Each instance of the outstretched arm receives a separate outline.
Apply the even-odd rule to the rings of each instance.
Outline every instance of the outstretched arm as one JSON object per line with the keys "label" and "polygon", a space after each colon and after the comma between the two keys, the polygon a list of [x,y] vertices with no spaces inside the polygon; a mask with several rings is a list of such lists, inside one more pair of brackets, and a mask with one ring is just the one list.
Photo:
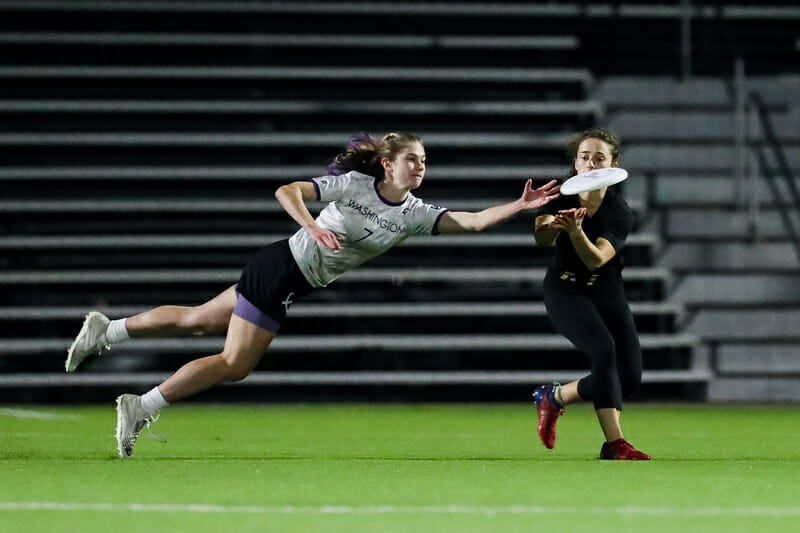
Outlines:
{"label": "outstretched arm", "polygon": [[315,187],[311,182],[304,182],[298,181],[279,187],[274,194],[276,198],[287,213],[301,226],[305,229],[314,240],[322,246],[337,251],[341,248],[338,237],[332,232],[319,226],[309,211],[306,204],[307,201],[314,201],[318,199]]}
{"label": "outstretched arm", "polygon": [[560,188],[555,179],[535,190],[531,187],[532,182],[529,178],[526,183],[521,197],[512,202],[492,207],[479,212],[447,212],[443,215],[438,228],[440,233],[455,233],[473,231],[481,231],[500,222],[508,219],[522,211],[539,208],[559,196],[558,192]]}

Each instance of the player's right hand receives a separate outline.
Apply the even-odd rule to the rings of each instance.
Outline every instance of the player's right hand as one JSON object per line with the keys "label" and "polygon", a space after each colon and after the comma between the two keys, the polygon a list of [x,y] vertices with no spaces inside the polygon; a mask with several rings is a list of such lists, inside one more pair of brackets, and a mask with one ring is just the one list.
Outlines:
{"label": "player's right hand", "polygon": [[324,247],[332,250],[337,253],[340,251],[341,247],[339,239],[337,235],[331,231],[317,226],[307,229],[310,236],[319,244]]}

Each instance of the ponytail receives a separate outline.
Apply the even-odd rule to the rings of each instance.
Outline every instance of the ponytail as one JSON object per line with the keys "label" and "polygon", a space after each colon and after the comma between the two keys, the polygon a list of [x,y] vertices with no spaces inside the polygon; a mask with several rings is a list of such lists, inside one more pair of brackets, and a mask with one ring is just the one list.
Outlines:
{"label": "ponytail", "polygon": [[327,167],[327,171],[329,175],[340,175],[353,170],[376,177],[378,179],[383,179],[384,175],[384,170],[380,163],[378,155],[378,143],[369,133],[361,132],[351,137],[343,152],[339,153]]}
{"label": "ponytail", "polygon": [[412,143],[416,142],[423,143],[420,138],[412,134],[404,132],[395,132],[386,134],[380,141],[376,141],[369,133],[362,132],[353,136],[346,145],[344,151],[337,155],[327,167],[328,175],[340,175],[353,170],[375,177],[379,181],[385,177],[385,171],[381,163],[384,158],[391,161],[404,149]]}

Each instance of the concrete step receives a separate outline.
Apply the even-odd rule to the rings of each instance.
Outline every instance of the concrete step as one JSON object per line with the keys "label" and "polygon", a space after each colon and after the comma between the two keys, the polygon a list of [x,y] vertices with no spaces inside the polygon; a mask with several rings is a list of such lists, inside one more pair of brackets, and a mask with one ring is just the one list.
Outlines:
{"label": "concrete step", "polygon": [[773,275],[756,273],[750,274],[734,274],[688,273],[675,283],[675,287],[669,297],[669,301],[693,307],[702,306],[726,306],[788,304],[800,304],[800,276],[795,273],[777,273]]}
{"label": "concrete step", "polygon": [[[651,142],[631,143],[624,148],[624,167],[638,174],[644,174],[653,169],[663,172],[675,173],[679,172],[691,174],[698,173],[734,174],[737,159],[732,139],[725,138],[715,140],[709,139],[708,143],[697,143],[675,142],[655,144]],[[784,152],[791,169],[795,176],[800,176],[800,141],[795,141],[790,139],[790,143],[783,146]]]}
{"label": "concrete step", "polygon": [[[800,341],[794,340],[773,340],[767,339],[754,342],[733,338],[729,340],[722,340],[714,347],[714,369],[722,377],[743,377],[747,375],[764,378],[796,377],[800,376]],[[795,324],[787,324],[787,330]],[[792,332],[796,335],[796,329]]]}
{"label": "concrete step", "polygon": [[579,39],[573,35],[441,35],[437,34],[411,35],[383,33],[354,35],[349,34],[333,36],[329,33],[279,33],[211,32],[140,32],[42,31],[20,32],[6,31],[0,33],[0,43],[13,45],[48,46],[159,47],[207,47],[289,48],[322,48],[326,49],[349,48],[439,50],[483,50],[487,49],[524,51],[529,50],[576,50],[580,44]]}
{"label": "concrete step", "polygon": [[[490,15],[503,19],[516,18],[554,19],[586,17],[601,20],[626,18],[677,21],[684,15],[684,7],[678,2],[665,2],[653,5],[645,3],[633,4],[612,2],[596,5],[579,2],[544,3],[523,3],[511,1],[492,2],[482,0],[465,2],[428,2],[421,5],[417,13],[428,15],[457,15],[461,18],[474,18],[481,22]],[[382,2],[366,1],[334,2],[323,0],[300,2],[273,2],[263,3],[207,1],[196,5],[177,0],[163,0],[156,2],[126,2],[114,8],[121,14],[154,13],[164,16],[173,13],[200,13],[215,16],[221,14],[243,14],[247,16],[291,14],[299,15],[320,14],[328,19],[335,15],[343,15],[350,19],[353,15],[375,14],[379,16],[408,14],[405,6]],[[787,19],[792,20],[800,18],[800,10],[792,5],[765,6],[743,1],[743,5],[730,5],[714,6],[704,5],[692,6],[689,13],[693,20],[758,20]],[[93,13],[105,11],[104,5],[91,2],[56,0],[38,0],[32,3],[20,0],[14,1],[6,0],[6,9],[25,12],[38,12],[45,9],[57,12],[68,12]]]}
{"label": "concrete step", "polygon": [[[649,111],[619,111],[609,114],[607,124],[610,129],[619,135],[628,143],[693,141],[707,143],[719,142],[723,140],[733,144],[737,126],[736,122],[737,118],[732,108],[690,110],[686,111],[678,111],[666,107]],[[770,108],[769,119],[775,134],[784,143],[797,143],[800,138],[798,131],[800,127],[800,108],[775,105]],[[748,142],[764,142],[765,138],[761,130],[752,130],[748,132]]]}
{"label": "concrete step", "polygon": [[8,80],[33,79],[46,80],[251,80],[283,82],[287,81],[348,82],[354,80],[378,82],[382,81],[411,82],[422,84],[453,83],[466,84],[491,84],[496,86],[508,84],[576,83],[587,87],[594,79],[589,69],[573,68],[503,68],[481,67],[472,68],[452,67],[366,67],[342,65],[335,67],[299,66],[243,66],[219,67],[210,65],[202,66],[40,66],[0,66],[0,78]]}
{"label": "concrete step", "polygon": [[[16,271],[0,271],[0,283],[8,285],[23,284],[41,284],[50,283],[61,284],[112,283],[116,284],[133,283],[174,283],[219,282],[238,278],[239,269],[195,269],[82,270]],[[415,268],[374,269],[366,267],[346,272],[338,280],[359,283],[405,281],[481,282],[530,281],[544,278],[545,268],[511,268],[507,269],[462,267],[456,268]],[[669,272],[664,268],[632,267],[625,269],[625,278],[631,280],[659,280],[669,278]]]}
{"label": "concrete step", "polygon": [[[454,371],[459,370],[504,371],[554,371],[587,374],[589,362],[567,339],[557,334],[483,333],[336,333],[330,334],[279,334],[256,370],[320,372],[397,370],[402,371]],[[139,339],[113,346],[110,352],[86,361],[82,371],[125,374],[172,370],[199,356],[220,353],[224,343],[224,337]],[[8,375],[38,371],[63,371],[66,350],[73,338],[40,337],[36,338],[5,338],[0,341],[0,372]],[[688,381],[702,372],[707,380],[707,370],[694,365],[694,352],[699,342],[695,337],[683,334],[654,334],[642,333],[640,337],[645,369],[676,372]]]}
{"label": "concrete step", "polygon": [[[51,133],[0,133],[0,147],[75,147],[85,149],[91,147],[158,147],[165,149],[172,147],[211,148],[253,148],[272,149],[296,147],[324,147],[335,153],[352,132],[288,132],[272,133],[250,132],[211,132],[199,133],[191,131],[151,132],[86,132],[70,131]],[[467,133],[421,131],[416,133],[424,140],[429,150],[444,149],[472,150],[479,148],[483,150],[538,147],[543,148],[563,149],[565,136],[562,134],[508,133],[474,131]]]}
{"label": "concrete step", "polygon": [[795,402],[800,401],[800,377],[796,378],[791,377],[781,378],[774,377],[766,378],[759,378],[751,376],[736,378],[725,378],[715,377],[709,382],[707,390],[707,400],[714,402],[753,402],[757,403],[774,402]]}
{"label": "concrete step", "polygon": [[[500,317],[517,315],[538,316],[546,316],[544,302],[512,302],[419,302],[384,304],[324,303],[307,303],[299,302],[291,307],[291,316],[299,318],[317,318],[344,317],[350,318],[423,316],[428,317],[457,316],[485,316]],[[73,320],[82,320],[85,314],[96,309],[89,306],[15,306],[11,307],[0,307],[0,321]],[[653,301],[655,302],[630,302],[633,315],[656,315],[679,316],[684,312],[679,305]],[[155,303],[147,305],[107,305],[97,309],[111,317],[125,317],[140,313],[162,304]]]}
{"label": "concrete step", "polygon": [[[302,334],[311,327],[319,334],[333,334],[341,332],[394,333],[401,331],[416,333],[504,332],[553,333],[553,327],[542,302],[509,301],[393,302],[389,305],[385,303],[344,303],[324,302],[310,303],[302,300],[293,305],[281,330],[281,334]],[[86,313],[92,310],[92,306],[13,306],[0,308],[0,337],[40,336],[44,331],[49,336],[74,336]],[[654,302],[631,302],[631,308],[639,333],[675,333],[684,311],[677,305]],[[98,306],[99,310],[111,318],[127,317],[157,307],[153,305]],[[196,305],[201,302],[187,302]]]}
{"label": "concrete step", "polygon": [[[616,76],[599,78],[594,96],[607,104],[611,110],[622,109],[632,109],[651,110],[666,107],[677,109],[729,106],[734,105],[727,78],[695,76],[690,81],[683,81],[670,76],[657,76]],[[792,95],[796,95],[800,90],[800,75],[788,73],[783,75],[769,76],[747,76],[747,89],[758,90],[769,105],[797,104]]]}
{"label": "concrete step", "polygon": [[[370,14],[381,16],[408,14],[407,8],[390,3],[355,1],[344,2],[316,1],[294,2],[238,2],[204,1],[194,5],[178,0],[162,0],[155,2],[126,2],[114,7],[116,12],[122,14],[153,13],[165,16],[175,13],[183,16],[187,13],[217,16],[221,14],[242,14],[246,16],[266,15],[273,16],[284,14],[301,15],[320,15],[328,19],[338,15],[350,18],[359,15]],[[457,15],[461,17],[476,18],[481,22],[486,16],[514,17],[570,17],[585,13],[590,14],[595,12],[578,3],[543,4],[535,3],[472,1],[468,2],[430,2],[418,6],[417,14],[434,15]],[[86,14],[104,12],[103,5],[90,2],[54,0],[39,0],[34,3],[23,1],[5,1],[8,9],[25,12],[39,12],[43,9],[59,12],[78,12]],[[597,11],[600,18],[610,15],[606,9]],[[677,6],[668,10],[677,18]],[[663,8],[655,13],[665,12]]]}
{"label": "concrete step", "polygon": [[636,110],[620,110],[609,115],[608,127],[626,141],[628,147],[632,143],[640,144],[645,141],[654,143],[663,141],[672,142],[697,140],[695,141],[719,142],[721,137],[727,138],[728,142],[732,142],[735,129],[735,118],[731,109],[721,109],[717,111],[677,111],[666,106],[655,110],[640,111]]}
{"label": "concrete step", "polygon": [[[101,301],[132,304],[154,301],[205,301],[238,281],[242,266],[228,268],[155,268],[55,269],[0,271],[0,286],[4,286],[4,298],[9,304],[76,305]],[[323,290],[313,292],[302,300],[310,302],[335,300],[353,302],[461,301],[530,301],[540,297],[546,267],[513,267],[499,268],[495,264],[482,267],[445,267],[421,268],[416,266],[400,267],[391,265],[359,268],[346,273]],[[664,298],[672,280],[666,269],[642,267],[629,267],[624,270],[624,282],[629,301],[652,301]]]}
{"label": "concrete step", "polygon": [[[0,166],[0,182],[30,182],[43,181],[66,182],[103,181],[108,186],[120,181],[127,182],[216,182],[223,184],[239,181],[277,184],[324,175],[325,165],[200,165],[144,166],[134,165],[80,166]],[[521,165],[517,164],[481,165],[436,164],[426,170],[426,180],[500,181],[508,179],[522,180],[532,177],[547,178],[563,177],[566,167],[562,165]],[[342,146],[346,139],[339,139]]]}
{"label": "concrete step", "polygon": [[[180,199],[161,198],[157,199],[99,199],[60,200],[0,200],[0,214],[52,213],[99,213],[110,214],[155,213],[245,213],[271,214],[278,213],[286,217],[285,211],[275,199],[212,199],[208,198]],[[479,199],[452,198],[437,200],[438,204],[453,210],[461,210],[474,211],[509,202],[512,198]],[[307,205],[312,212],[317,212],[325,207],[325,203],[308,201]]]}
{"label": "concrete step", "polygon": [[[456,385],[520,385],[534,387],[538,385],[555,381],[566,382],[579,379],[587,373],[572,370],[556,371],[369,371],[303,372],[283,371],[279,372],[255,371],[243,381],[224,385],[241,387],[286,385],[291,386],[328,385],[341,386],[372,385],[389,386],[393,385],[412,386]],[[36,387],[70,387],[149,386],[165,381],[171,374],[167,372],[105,373],[96,372],[75,374],[53,373],[0,373],[0,387],[20,389]],[[707,384],[712,376],[705,370],[644,370],[642,378],[644,384],[684,383],[689,384]]]}
{"label": "concrete step", "polygon": [[[0,236],[0,250],[6,251],[4,264],[13,269],[70,268],[85,267],[94,269],[105,266],[111,268],[205,266],[211,267],[232,266],[243,266],[252,253],[260,247],[285,238],[292,234],[202,234],[129,234],[113,235],[115,228],[110,223],[105,226],[107,233],[103,235],[33,235],[6,237]],[[371,261],[371,265],[404,266],[415,266],[423,264],[433,266],[494,266],[499,269],[511,266],[546,266],[551,263],[554,252],[552,248],[535,246],[529,224],[503,225],[502,232],[424,236],[406,240],[395,248]],[[661,241],[654,233],[630,235],[620,254],[628,267],[651,265],[659,250]],[[520,231],[513,234],[512,229],[518,227]]]}
{"label": "concrete step", "polygon": [[674,243],[666,246],[658,261],[659,265],[680,272],[700,272],[704,271],[725,272],[735,272],[740,271],[749,272],[780,271],[797,272],[800,267],[800,259],[797,248],[790,242],[753,243],[741,242],[715,242],[682,243]]}
{"label": "concrete step", "polygon": [[[356,333],[339,331],[331,334],[286,333],[278,336],[270,347],[269,355],[262,360],[256,370],[297,372],[378,371],[386,370],[409,371],[552,371],[587,374],[589,361],[568,340],[558,334],[482,333]],[[170,371],[199,356],[220,353],[224,343],[224,337],[139,339],[113,346],[110,352],[86,361],[81,372],[132,374],[141,372]],[[28,372],[63,371],[66,349],[72,341],[71,337],[3,338],[0,342],[0,375],[15,375]],[[646,370],[668,371],[686,381],[709,378],[707,367],[695,365],[694,354],[699,341],[691,335],[643,333],[639,335]]]}
{"label": "concrete step", "polygon": [[[748,242],[751,232],[749,213],[745,209],[740,210],[710,206],[695,208],[670,208],[664,215],[664,238],[672,240],[691,239],[723,239],[737,241],[744,243]],[[765,239],[786,239],[788,234],[780,214],[774,207],[767,207],[759,211],[756,228],[759,237]],[[790,215],[796,227],[800,227],[800,210],[792,209]]]}
{"label": "concrete step", "polygon": [[683,81],[667,76],[613,76],[599,79],[594,94],[599,99],[607,104],[612,111],[617,108],[630,109],[651,109],[669,106],[719,106],[732,103],[726,82],[720,78],[693,77],[690,81]]}
{"label": "concrete step", "polygon": [[[279,335],[270,347],[270,352],[308,353],[313,352],[334,352],[354,350],[372,350],[412,352],[461,351],[509,351],[526,353],[537,350],[564,351],[574,352],[575,348],[566,338],[557,334],[457,334],[438,335],[434,334],[364,334],[312,335]],[[175,354],[190,354],[219,352],[224,344],[224,337],[209,338],[186,338],[140,339],[114,346],[115,352],[134,352],[156,351]],[[41,353],[63,352],[72,342],[73,338],[59,338],[20,339],[7,338],[0,340],[0,356],[25,356]],[[697,337],[687,334],[641,334],[640,343],[643,350],[692,349],[699,343]]]}
{"label": "concrete step", "polygon": [[587,116],[594,120],[603,114],[603,107],[599,102],[590,100],[566,101],[541,101],[500,99],[463,101],[399,100],[343,100],[239,99],[218,99],[212,100],[190,99],[166,99],[34,99],[0,100],[0,114],[11,113],[31,115],[70,115],[81,114],[102,115],[173,114],[196,115],[240,115],[255,116],[274,115],[298,117],[316,115],[331,117],[350,114],[391,116],[430,115],[484,119],[490,117],[520,116],[526,121],[533,117],[562,116],[566,115]]}
{"label": "concrete step", "polygon": [[[784,201],[788,198],[783,178],[778,178],[777,183],[780,196],[777,201],[766,178],[762,176],[762,181],[755,182],[748,176],[740,186],[733,172],[708,175],[698,174],[691,175],[683,174],[660,173],[653,175],[651,197],[659,207],[684,207],[693,206],[711,208],[735,206],[747,210],[752,199],[756,198],[759,204],[767,208],[779,201]],[[800,178],[796,178],[796,186],[800,191]]]}
{"label": "concrete step", "polygon": [[[286,235],[254,234],[203,234],[187,235],[181,234],[167,235],[135,234],[111,235],[106,233],[97,235],[54,235],[0,236],[0,250],[63,249],[111,249],[130,248],[134,249],[163,248],[175,249],[186,248],[242,248],[249,249],[267,244],[287,237]],[[432,236],[420,236],[401,242],[400,247],[419,247],[423,248],[440,247],[454,248],[467,247],[491,248],[496,247],[521,247],[534,245],[531,233],[495,233],[457,234],[447,234]],[[656,247],[660,245],[660,239],[656,234],[631,234],[626,240],[626,246],[639,246]]]}
{"label": "concrete step", "polygon": [[[696,335],[705,342],[717,343],[722,342],[732,343],[737,342],[793,342],[796,349],[800,344],[800,314],[795,308],[790,309],[701,309],[695,312],[683,331]],[[800,363],[800,351],[796,351],[791,359]],[[761,359],[760,355],[751,354],[755,364]]]}

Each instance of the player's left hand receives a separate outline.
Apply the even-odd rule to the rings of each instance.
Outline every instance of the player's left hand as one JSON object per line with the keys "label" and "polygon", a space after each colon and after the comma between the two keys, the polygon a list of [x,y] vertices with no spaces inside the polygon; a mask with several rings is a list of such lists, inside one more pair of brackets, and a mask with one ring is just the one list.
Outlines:
{"label": "player's left hand", "polygon": [[556,215],[550,225],[562,230],[571,235],[582,231],[582,222],[586,214],[586,208],[574,208],[567,210],[560,210]]}

